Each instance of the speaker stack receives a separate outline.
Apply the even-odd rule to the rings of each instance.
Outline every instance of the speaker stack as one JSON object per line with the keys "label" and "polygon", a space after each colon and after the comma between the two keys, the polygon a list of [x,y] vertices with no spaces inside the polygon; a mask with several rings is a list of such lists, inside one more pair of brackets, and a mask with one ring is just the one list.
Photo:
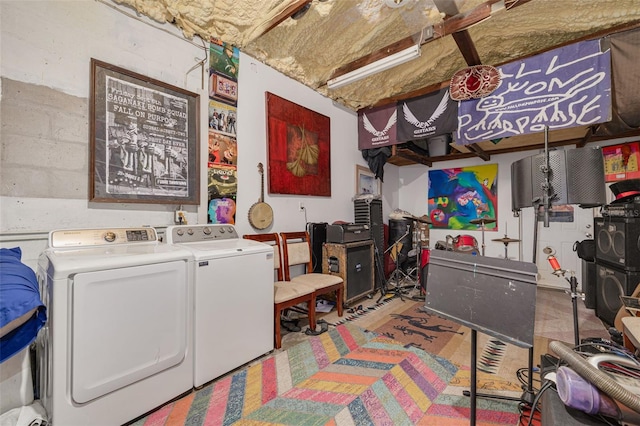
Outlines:
{"label": "speaker stack", "polygon": [[384,239],[383,216],[382,202],[380,199],[362,198],[358,198],[354,200],[354,223],[357,224],[367,225],[370,231],[370,238],[374,241],[375,247],[381,254],[384,250]]}
{"label": "speaker stack", "polygon": [[384,270],[384,252],[385,248],[384,241],[384,229],[382,201],[378,198],[371,198],[367,196],[354,199],[354,214],[355,224],[367,225],[370,231],[370,237],[374,244],[374,262],[380,262],[379,267],[374,267],[375,282],[382,282],[385,278],[378,272],[380,269]]}
{"label": "speaker stack", "polygon": [[613,326],[615,318],[622,305],[620,295],[630,296],[640,283],[640,197],[636,197],[629,203],[611,204],[604,207],[602,213],[603,217],[594,218],[594,226],[596,246],[596,315],[606,323]]}

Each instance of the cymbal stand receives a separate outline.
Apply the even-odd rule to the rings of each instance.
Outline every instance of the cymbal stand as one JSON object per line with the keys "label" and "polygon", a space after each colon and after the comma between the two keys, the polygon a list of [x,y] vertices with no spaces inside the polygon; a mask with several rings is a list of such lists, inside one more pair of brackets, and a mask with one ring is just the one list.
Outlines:
{"label": "cymbal stand", "polygon": [[506,233],[504,237],[505,241],[503,242],[504,246],[505,254],[505,259],[508,259],[508,247],[509,241],[507,241],[508,238]]}
{"label": "cymbal stand", "polygon": [[481,248],[482,256],[485,256],[485,223],[483,222],[481,223],[482,241]]}

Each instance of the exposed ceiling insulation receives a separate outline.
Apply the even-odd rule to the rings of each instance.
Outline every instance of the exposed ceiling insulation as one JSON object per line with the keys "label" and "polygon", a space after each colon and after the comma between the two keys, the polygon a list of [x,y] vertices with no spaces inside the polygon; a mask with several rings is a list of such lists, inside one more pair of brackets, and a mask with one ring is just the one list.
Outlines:
{"label": "exposed ceiling insulation", "polygon": [[[435,91],[447,84],[454,73],[470,65],[500,65],[574,42],[640,27],[640,0],[315,0],[113,0],[118,3],[125,4],[160,22],[171,22],[181,28],[187,37],[198,35],[205,39],[213,37],[234,45],[251,56],[354,111],[373,106],[384,105]],[[328,89],[326,83],[338,69],[407,38],[421,43],[421,57],[337,89]],[[457,154],[464,156],[477,155],[475,151],[461,149]],[[434,30],[434,36],[424,41],[424,29]],[[431,162],[407,157],[406,164]],[[489,142],[486,148],[489,152],[502,148]],[[587,129],[577,135],[583,138],[593,133]]]}

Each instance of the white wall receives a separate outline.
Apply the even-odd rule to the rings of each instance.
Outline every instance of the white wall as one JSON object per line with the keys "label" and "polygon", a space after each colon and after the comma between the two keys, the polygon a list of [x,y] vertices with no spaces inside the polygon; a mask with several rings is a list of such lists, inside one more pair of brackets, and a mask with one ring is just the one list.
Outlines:
{"label": "white wall", "polygon": [[[260,196],[260,182],[257,166],[260,161],[266,165],[267,148],[266,127],[265,92],[269,92],[329,117],[331,122],[331,197],[298,196],[269,194],[267,178],[265,172],[265,202],[271,205],[274,211],[273,229],[279,231],[303,230],[308,222],[332,222],[338,220],[353,221],[354,211],[352,199],[355,189],[355,163],[365,163],[357,147],[357,117],[355,113],[335,106],[331,100],[296,82],[242,53],[240,57],[238,129],[238,176],[237,227],[240,233],[255,233],[248,223],[247,213],[252,204],[258,201]],[[299,202],[303,202],[306,212],[299,212]]]}
{"label": "white wall", "polygon": [[[206,222],[206,166],[208,91],[202,88],[202,73],[197,64],[203,53],[200,40],[187,41],[170,25],[163,25],[141,18],[144,23],[117,10],[131,11],[110,1],[81,0],[77,1],[5,1],[0,1],[1,37],[0,74],[2,78],[24,83],[50,99],[69,99],[81,105],[86,101],[87,111],[74,111],[76,119],[72,121],[65,116],[64,129],[56,129],[56,115],[65,113],[65,105],[47,109],[45,104],[40,116],[24,109],[13,110],[5,103],[3,108],[12,115],[3,121],[0,158],[7,174],[16,184],[3,182],[0,194],[0,247],[22,247],[24,262],[35,268],[38,255],[46,247],[46,232],[63,228],[133,226],[150,225],[161,229],[173,223],[175,205],[118,204],[90,203],[88,199],[89,155],[88,104],[90,81],[90,58],[95,58],[200,94],[201,104],[201,206],[185,206],[189,223]],[[241,234],[255,232],[248,223],[247,211],[260,197],[260,177],[257,171],[257,162],[266,163],[265,90],[330,117],[331,122],[331,197],[300,197],[265,194],[265,201],[272,205],[275,218],[271,231],[302,230],[307,222],[352,221],[355,184],[355,164],[366,164],[357,148],[357,116],[308,88],[241,53],[239,81],[238,122],[238,173],[237,228]],[[383,187],[384,193],[394,197],[393,185]],[[42,119],[48,120],[46,128],[34,131]],[[72,136],[59,137],[67,128],[74,128]],[[303,201],[307,212],[298,212],[298,201]],[[74,191],[61,191],[64,185],[79,187]],[[63,156],[59,152],[73,152],[74,156]],[[392,204],[384,200],[385,210]],[[23,141],[34,142],[36,149]],[[52,186],[43,192],[42,185]],[[392,181],[395,173],[388,172]]]}

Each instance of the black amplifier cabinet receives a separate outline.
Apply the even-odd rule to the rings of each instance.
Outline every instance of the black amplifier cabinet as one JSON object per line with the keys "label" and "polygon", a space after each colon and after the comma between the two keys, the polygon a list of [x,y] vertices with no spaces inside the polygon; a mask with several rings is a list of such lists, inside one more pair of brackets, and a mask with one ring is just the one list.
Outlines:
{"label": "black amplifier cabinet", "polygon": [[368,225],[360,224],[339,224],[335,225],[329,225],[327,228],[327,236],[326,241],[330,243],[346,243],[362,241],[370,239],[370,231]]}
{"label": "black amplifier cabinet", "polygon": [[607,264],[617,268],[633,271],[640,271],[640,218],[608,217],[599,217],[594,219],[594,227],[596,246],[596,263],[601,264]]}
{"label": "black amplifier cabinet", "polygon": [[612,203],[603,207],[602,210],[602,216],[609,217],[640,217],[640,196],[636,196],[638,197],[634,197],[632,201],[628,203]]}
{"label": "black amplifier cabinet", "polygon": [[367,241],[355,242],[344,244],[325,243],[323,247],[323,273],[340,276],[343,280],[345,285],[344,298],[343,302],[346,306],[354,301],[374,292],[374,244],[372,240]]}
{"label": "black amplifier cabinet", "polygon": [[596,263],[596,316],[611,326],[614,325],[616,315],[622,306],[622,303],[619,296],[630,296],[633,292],[640,282],[640,272],[624,271],[619,268],[610,267]]}
{"label": "black amplifier cabinet", "polygon": [[586,308],[591,309],[596,309],[596,294],[597,290],[596,265],[594,261],[589,261],[582,259],[582,290],[584,294],[584,303]]}

